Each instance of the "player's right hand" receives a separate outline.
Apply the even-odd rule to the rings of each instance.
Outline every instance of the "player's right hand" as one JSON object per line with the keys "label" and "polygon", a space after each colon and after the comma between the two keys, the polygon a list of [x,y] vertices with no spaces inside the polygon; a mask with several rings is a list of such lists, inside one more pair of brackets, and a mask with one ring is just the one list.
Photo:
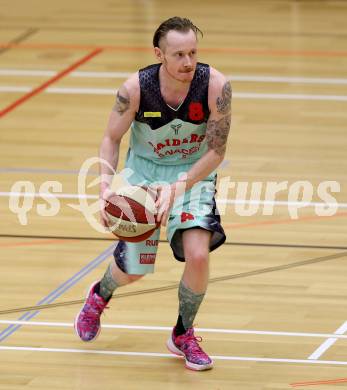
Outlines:
{"label": "player's right hand", "polygon": [[116,194],[110,190],[109,187],[108,187],[101,188],[99,201],[100,203],[100,221],[103,226],[107,228],[109,227],[109,222],[105,209],[107,201],[113,196]]}

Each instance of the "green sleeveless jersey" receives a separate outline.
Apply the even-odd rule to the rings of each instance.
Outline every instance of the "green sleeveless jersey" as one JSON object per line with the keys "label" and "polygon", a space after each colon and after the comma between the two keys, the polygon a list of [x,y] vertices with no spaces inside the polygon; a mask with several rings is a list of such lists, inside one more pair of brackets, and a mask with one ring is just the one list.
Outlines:
{"label": "green sleeveless jersey", "polygon": [[207,150],[207,145],[205,137],[207,121],[210,113],[208,106],[208,90],[210,71],[209,65],[198,63],[187,96],[180,106],[175,109],[166,104],[160,92],[159,77],[160,64],[151,65],[139,71],[140,91],[140,106],[131,127],[130,150],[136,155],[161,165],[175,165],[192,163],[198,160]]}

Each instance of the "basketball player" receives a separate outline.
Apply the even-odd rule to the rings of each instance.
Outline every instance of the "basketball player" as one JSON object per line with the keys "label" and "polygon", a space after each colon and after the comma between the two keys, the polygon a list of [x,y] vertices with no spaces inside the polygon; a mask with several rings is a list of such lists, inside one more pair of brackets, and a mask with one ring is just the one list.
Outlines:
{"label": "basketball player", "polygon": [[[216,169],[224,158],[231,119],[231,85],[222,74],[208,65],[197,62],[197,34],[202,32],[187,18],[173,17],[163,22],[156,31],[153,38],[154,52],[159,63],[147,67],[132,75],[117,92],[116,103],[110,115],[109,122],[101,144],[100,157],[108,162],[116,169],[118,161],[119,146],[124,134],[131,128],[131,137],[126,164],[134,172],[129,179],[130,184],[158,183],[157,218],[163,226],[168,222],[167,234],[175,259],[186,262],[178,292],[179,305],[177,322],[166,345],[172,353],[185,356],[186,367],[195,370],[204,370],[212,368],[213,362],[198,344],[202,339],[194,335],[193,322],[206,292],[209,274],[209,252],[220,246],[226,239],[215,204]],[[101,280],[92,284],[85,303],[75,320],[75,331],[83,341],[93,341],[100,332],[100,317],[115,290],[120,287],[136,280],[153,271],[159,236],[158,228],[149,240],[139,243],[119,242],[114,252],[114,258]],[[110,190],[112,170],[104,165],[100,168],[103,179],[99,196],[104,200]],[[103,210],[100,217],[107,227],[107,218]],[[177,199],[184,197],[179,209]],[[199,195],[197,204],[194,193]]]}

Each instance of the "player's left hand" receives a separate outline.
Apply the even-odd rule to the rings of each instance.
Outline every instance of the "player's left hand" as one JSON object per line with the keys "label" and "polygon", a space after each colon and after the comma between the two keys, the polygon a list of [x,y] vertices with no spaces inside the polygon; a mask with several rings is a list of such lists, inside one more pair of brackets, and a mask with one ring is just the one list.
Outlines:
{"label": "player's left hand", "polygon": [[156,219],[162,226],[166,226],[170,211],[173,205],[175,188],[171,185],[161,185],[157,187],[157,199],[155,204],[157,211]]}
{"label": "player's left hand", "polygon": [[155,205],[157,209],[157,214],[156,219],[162,226],[166,226],[169,217],[170,211],[177,197],[183,194],[185,190],[183,182],[175,182],[177,183],[170,184],[160,185],[156,187],[157,191],[157,199]]}

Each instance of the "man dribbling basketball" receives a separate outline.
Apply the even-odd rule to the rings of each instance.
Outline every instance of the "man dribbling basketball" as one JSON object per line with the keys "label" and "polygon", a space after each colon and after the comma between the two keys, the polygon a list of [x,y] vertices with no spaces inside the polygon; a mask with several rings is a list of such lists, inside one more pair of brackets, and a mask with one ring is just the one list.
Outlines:
{"label": "man dribbling basketball", "polygon": [[[142,69],[130,77],[119,90],[100,149],[100,156],[116,169],[120,141],[131,126],[131,138],[126,164],[134,173],[129,180],[130,184],[158,185],[157,218],[163,226],[167,223],[168,239],[176,259],[186,262],[178,293],[179,301],[178,319],[167,344],[170,351],[185,357],[187,367],[194,370],[204,370],[212,368],[213,362],[197,343],[201,340],[194,335],[193,322],[207,289],[209,270],[209,252],[220,246],[226,239],[215,204],[216,169],[224,157],[231,120],[231,86],[223,75],[208,65],[197,62],[197,35],[200,30],[187,18],[173,17],[163,22],[156,31],[153,38],[154,52],[159,63]],[[75,319],[75,330],[83,341],[93,341],[100,331],[100,316],[116,288],[132,282],[153,271],[159,236],[158,228],[148,240],[138,243],[119,241],[114,253],[114,259],[99,282],[92,283],[85,304]],[[100,196],[103,200],[106,192],[110,191],[111,169],[103,165],[100,170],[104,181],[100,185]],[[107,217],[102,210],[101,215],[103,223],[107,227]],[[181,198],[180,206],[176,200],[180,194]]]}

